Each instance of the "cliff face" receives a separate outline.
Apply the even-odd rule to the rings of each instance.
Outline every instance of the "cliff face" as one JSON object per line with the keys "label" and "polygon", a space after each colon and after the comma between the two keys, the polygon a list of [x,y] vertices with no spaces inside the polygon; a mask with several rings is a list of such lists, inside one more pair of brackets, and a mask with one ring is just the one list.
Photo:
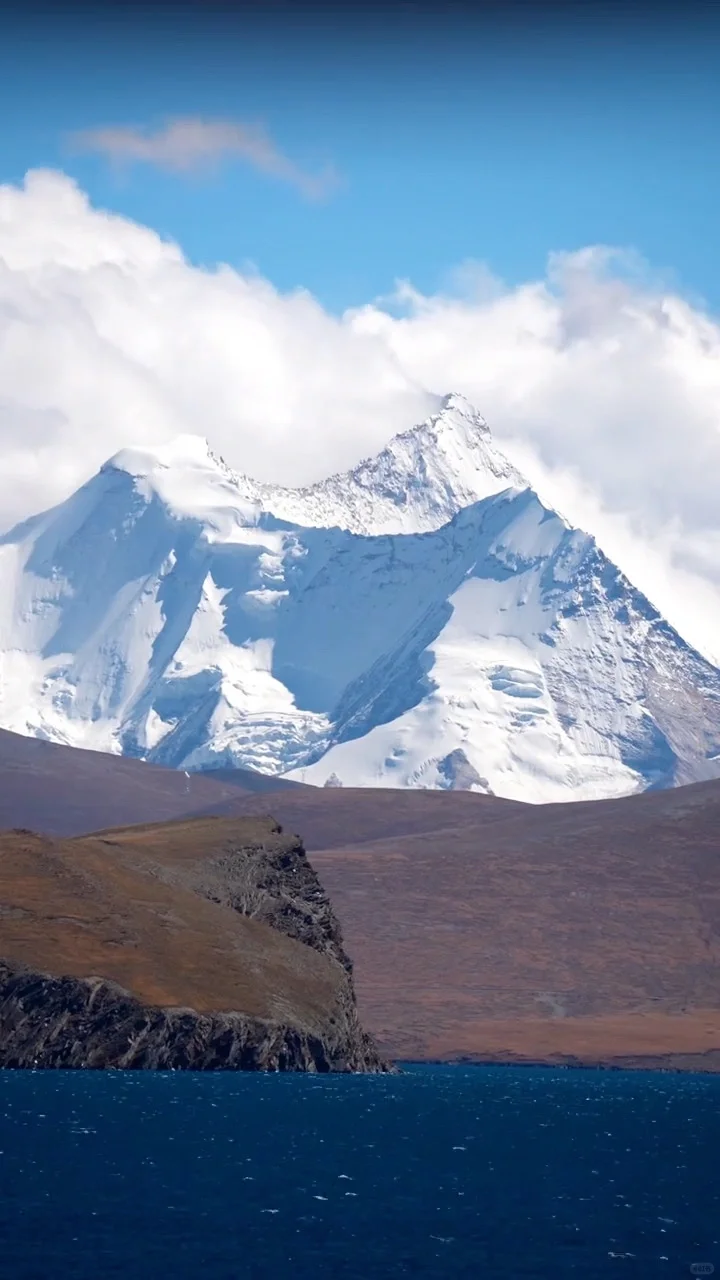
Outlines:
{"label": "cliff face", "polygon": [[0,1066],[7,1068],[93,1068],[345,1072],[377,1072],[386,1069],[369,1037],[363,1035],[354,1019],[331,1021],[320,1035],[288,1024],[275,1023],[234,1013],[202,1015],[191,1009],[162,1009],[143,1005],[117,984],[100,979],[56,978],[0,963]]}
{"label": "cliff face", "polygon": [[359,1024],[350,964],[331,905],[297,838],[287,837],[269,820],[204,819],[108,832],[76,840],[53,842],[25,832],[4,833],[0,842],[0,1067],[96,1067],[336,1071],[381,1071],[390,1069]]}
{"label": "cliff face", "polygon": [[[302,841],[296,835],[286,835],[278,824],[268,818],[262,830],[262,839],[239,841],[232,835],[222,836],[219,845],[210,837],[210,847],[218,850],[208,857],[195,857],[192,848],[190,858],[180,861],[180,849],[173,848],[171,862],[158,860],[152,863],[154,872],[169,883],[181,884],[208,899],[261,922],[310,947],[339,964],[348,975],[352,975],[352,963],[344,948],[340,926],[329,898],[307,857]],[[153,828],[147,828],[147,839],[152,847]]]}

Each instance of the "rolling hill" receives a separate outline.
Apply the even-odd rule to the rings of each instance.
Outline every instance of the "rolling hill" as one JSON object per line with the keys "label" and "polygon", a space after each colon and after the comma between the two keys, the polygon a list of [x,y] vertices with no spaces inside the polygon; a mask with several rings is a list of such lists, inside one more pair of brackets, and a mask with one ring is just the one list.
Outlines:
{"label": "rolling hill", "polygon": [[[0,791],[5,815],[45,815],[45,830],[64,835],[91,831],[100,812],[124,811],[126,824],[167,818],[168,808],[189,802],[229,823],[277,819],[287,833],[302,832],[309,856],[335,908],[352,958],[361,1019],[388,1057],[649,1065],[714,1070],[720,1069],[720,783],[713,781],[610,800],[553,805],[527,805],[469,792],[403,791],[310,787],[258,794],[197,777],[191,797],[171,789],[182,776],[138,762],[34,742],[29,747],[44,759],[44,770],[0,764]],[[60,842],[68,865],[97,846],[94,839]],[[137,837],[132,832],[112,837],[123,860]],[[8,939],[8,916],[0,914],[0,939]],[[137,833],[146,855],[152,836]],[[187,824],[189,833],[209,830]]]}

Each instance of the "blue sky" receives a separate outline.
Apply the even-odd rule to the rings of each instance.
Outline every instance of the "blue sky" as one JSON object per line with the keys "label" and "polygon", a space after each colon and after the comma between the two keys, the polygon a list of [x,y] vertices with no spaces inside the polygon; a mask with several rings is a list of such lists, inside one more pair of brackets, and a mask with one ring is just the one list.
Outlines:
{"label": "blue sky", "polygon": [[[76,178],[94,202],[127,215],[177,240],[193,263],[252,264],[282,290],[303,285],[336,312],[390,291],[396,278],[408,278],[425,293],[441,289],[453,268],[467,259],[481,260],[509,284],[542,276],[548,252],[599,243],[633,247],[688,291],[720,310],[720,255],[717,251],[717,211],[720,207],[720,86],[717,29],[699,17],[653,26],[649,13],[622,27],[612,19],[509,22],[400,18],[384,29],[378,12],[362,28],[332,21],[319,10],[313,21],[230,20],[211,10],[203,19],[182,8],[173,20],[134,11],[112,12],[103,27],[86,13],[12,24],[0,49],[0,111],[7,126],[0,137],[0,180],[17,182],[29,167],[59,167]],[[109,126],[155,127],[173,116],[264,122],[281,151],[310,172],[332,163],[343,177],[339,188],[321,203],[240,161],[230,161],[209,175],[185,176],[138,164],[119,176],[102,156],[73,152],[66,139],[74,131]]]}
{"label": "blue sky", "polygon": [[[63,169],[89,194],[90,208],[63,177],[50,175],[0,192],[0,528],[62,499],[119,448],[197,431],[236,468],[263,479],[304,484],[366,457],[428,410],[428,395],[458,390],[476,405],[520,466],[573,522],[588,530],[650,597],[715,653],[720,627],[720,535],[717,496],[720,453],[720,259],[716,239],[720,204],[720,8],[632,0],[553,0],[553,12],[529,0],[483,0],[481,19],[471,19],[471,0],[373,0],[332,9],[320,0],[261,0],[227,16],[238,0],[144,4],[40,12],[29,4],[0,30],[0,183],[19,184],[28,168]],[[518,288],[543,278],[548,256],[597,244],[637,250],[667,284],[603,273],[604,254],[575,254],[547,288]],[[482,262],[509,287],[469,304],[436,294],[465,261]],[[167,167],[211,135],[253,152],[255,164],[235,158],[213,172],[177,173]],[[400,279],[409,279],[427,298],[403,310],[372,304]],[[122,219],[109,219],[96,210],[111,209],[180,243],[190,266]],[[331,164],[343,179],[324,201],[309,199],[302,187]],[[118,171],[96,147],[152,152],[156,160]],[[260,280],[194,270],[220,262],[257,269]],[[343,309],[364,304],[362,315],[337,319]],[[90,132],[81,151],[71,136]]]}

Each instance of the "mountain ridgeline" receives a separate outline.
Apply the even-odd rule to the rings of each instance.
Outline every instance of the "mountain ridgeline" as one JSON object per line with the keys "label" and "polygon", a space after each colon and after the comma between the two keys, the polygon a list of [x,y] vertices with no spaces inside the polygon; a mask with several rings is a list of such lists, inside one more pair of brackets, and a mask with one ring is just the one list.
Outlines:
{"label": "mountain ridgeline", "polygon": [[199,437],[185,437],[152,451],[124,450],[63,504],[16,527],[0,541],[0,726],[22,734],[132,756],[184,770],[239,767],[313,784],[465,790],[537,802],[608,797],[720,776],[720,673],[680,636],[588,536],[548,508],[493,443],[487,425],[460,396],[448,396],[428,421],[396,437],[379,455],[345,474],[297,491],[259,484],[230,470]]}

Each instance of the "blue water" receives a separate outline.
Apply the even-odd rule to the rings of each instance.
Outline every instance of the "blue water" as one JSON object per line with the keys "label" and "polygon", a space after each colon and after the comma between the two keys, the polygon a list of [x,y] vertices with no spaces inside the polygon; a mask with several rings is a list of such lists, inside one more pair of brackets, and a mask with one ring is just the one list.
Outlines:
{"label": "blue water", "polygon": [[688,1277],[692,1264],[713,1264],[720,1277],[720,1077],[644,1073],[417,1067],[400,1077],[330,1077],[165,1073],[0,1072],[0,1273],[5,1280],[103,1280],[107,1277],[213,1280],[420,1277],[526,1278]]}

